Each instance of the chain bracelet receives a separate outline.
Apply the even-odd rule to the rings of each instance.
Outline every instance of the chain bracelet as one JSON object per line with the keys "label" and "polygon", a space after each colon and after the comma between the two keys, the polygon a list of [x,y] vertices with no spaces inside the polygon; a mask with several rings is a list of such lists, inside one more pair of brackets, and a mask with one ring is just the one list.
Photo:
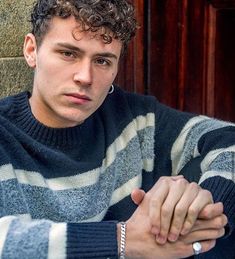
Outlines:
{"label": "chain bracelet", "polygon": [[120,244],[120,254],[119,258],[121,259],[125,259],[125,255],[126,239],[126,223],[124,222],[120,222],[121,228],[121,232],[120,237],[121,235]]}

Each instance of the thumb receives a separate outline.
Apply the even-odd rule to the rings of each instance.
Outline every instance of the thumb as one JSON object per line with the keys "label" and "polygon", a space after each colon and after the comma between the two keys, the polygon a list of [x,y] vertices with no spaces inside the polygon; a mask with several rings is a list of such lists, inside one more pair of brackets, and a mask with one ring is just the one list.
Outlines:
{"label": "thumb", "polygon": [[131,194],[132,201],[137,205],[139,205],[142,201],[145,195],[145,191],[141,189],[134,189]]}

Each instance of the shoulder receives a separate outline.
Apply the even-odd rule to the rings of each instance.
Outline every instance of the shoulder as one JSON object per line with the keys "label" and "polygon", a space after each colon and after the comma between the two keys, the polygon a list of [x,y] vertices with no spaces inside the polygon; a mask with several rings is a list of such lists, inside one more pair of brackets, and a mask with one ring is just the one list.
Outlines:
{"label": "shoulder", "polygon": [[108,96],[109,105],[112,106],[118,107],[132,112],[135,117],[136,114],[136,116],[150,112],[155,112],[156,108],[156,105],[158,105],[158,102],[154,96],[140,94],[129,92],[126,91],[116,86],[113,95]]}
{"label": "shoulder", "polygon": [[13,95],[4,97],[0,99],[0,114],[2,115],[6,115],[6,113],[10,112],[14,109],[18,109],[16,108],[18,102],[19,104],[20,100],[25,100],[23,99],[28,98],[28,92],[23,92]]}
{"label": "shoulder", "polygon": [[154,113],[156,120],[165,124],[184,124],[193,117],[199,116],[196,114],[185,112],[172,108],[158,101],[155,96],[140,94],[128,92],[118,87],[115,87],[115,94],[109,98],[109,105],[117,107],[128,110],[128,108],[132,112],[134,116],[143,115],[147,113]]}
{"label": "shoulder", "polygon": [[28,98],[30,94],[29,92],[23,92],[10,96],[5,97],[1,99],[0,100],[0,123],[2,127],[4,125],[15,124],[19,116],[20,111],[23,109],[24,109],[26,101]]}
{"label": "shoulder", "polygon": [[13,108],[13,96],[7,96],[9,97],[5,97],[1,99],[0,100],[0,120],[3,117],[5,117],[10,113]]}

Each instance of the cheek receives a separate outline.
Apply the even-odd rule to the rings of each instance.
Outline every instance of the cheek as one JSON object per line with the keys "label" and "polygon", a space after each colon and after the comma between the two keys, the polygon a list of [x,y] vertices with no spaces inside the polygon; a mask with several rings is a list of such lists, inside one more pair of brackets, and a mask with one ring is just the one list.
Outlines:
{"label": "cheek", "polygon": [[44,84],[44,87],[48,88],[49,84],[51,87],[53,86],[61,84],[66,78],[66,73],[65,69],[62,69],[58,67],[58,65],[50,63],[51,62],[43,62],[43,64],[38,63],[37,72],[39,80]]}
{"label": "cheek", "polygon": [[108,85],[108,82],[104,87],[104,84],[97,84],[97,88],[96,86],[95,89],[93,87],[94,92],[95,90],[94,94],[96,97],[97,103],[99,106],[101,102],[102,103],[108,94],[108,93],[110,89],[111,85]]}

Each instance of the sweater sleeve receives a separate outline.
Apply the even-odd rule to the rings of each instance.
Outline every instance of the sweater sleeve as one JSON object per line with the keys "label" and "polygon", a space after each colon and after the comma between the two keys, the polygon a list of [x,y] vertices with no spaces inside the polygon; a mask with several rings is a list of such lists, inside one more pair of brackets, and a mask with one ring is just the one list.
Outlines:
{"label": "sweater sleeve", "polygon": [[172,171],[174,175],[182,173],[191,181],[196,181],[204,188],[209,190],[212,194],[215,202],[221,201],[224,205],[224,211],[228,218],[229,233],[235,230],[235,125],[231,123],[221,121],[202,116],[197,116],[190,119],[185,125],[178,136],[173,145],[171,151]]}
{"label": "sweater sleeve", "polygon": [[15,258],[33,259],[31,258],[40,259],[46,258],[53,259],[78,258],[117,258],[116,222],[84,223],[58,223],[47,220],[31,220],[30,218],[19,216],[5,216],[0,219],[0,257],[11,259]]}

